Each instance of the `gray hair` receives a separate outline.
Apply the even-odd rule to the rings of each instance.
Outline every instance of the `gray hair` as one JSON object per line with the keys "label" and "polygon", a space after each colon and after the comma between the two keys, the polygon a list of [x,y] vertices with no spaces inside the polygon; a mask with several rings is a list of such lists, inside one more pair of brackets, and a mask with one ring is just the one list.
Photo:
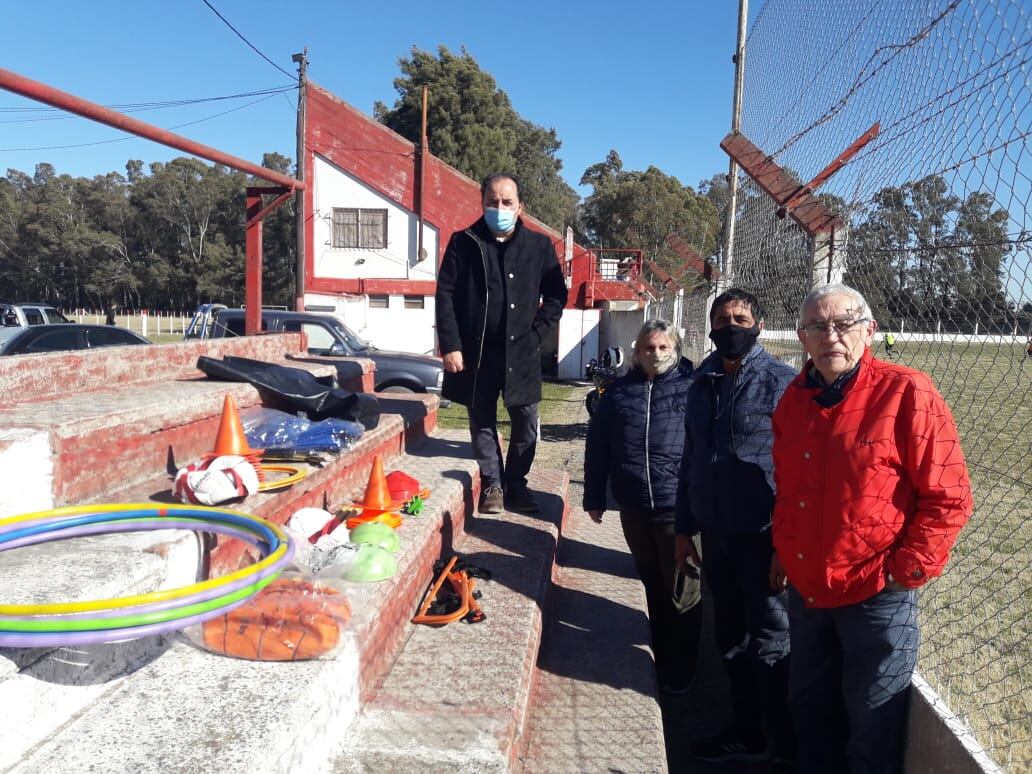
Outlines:
{"label": "gray hair", "polygon": [[871,310],[864,296],[857,290],[843,283],[830,283],[813,288],[804,298],[800,306],[797,326],[801,327],[805,322],[804,315],[808,306],[824,298],[835,295],[845,295],[852,300],[858,311],[858,318],[870,320],[872,316]]}
{"label": "gray hair", "polygon": [[658,318],[646,321],[639,331],[635,340],[632,358],[632,366],[638,366],[638,356],[647,338],[654,333],[662,333],[668,338],[676,356],[680,358],[682,354],[682,342],[680,334],[676,327],[670,322]]}

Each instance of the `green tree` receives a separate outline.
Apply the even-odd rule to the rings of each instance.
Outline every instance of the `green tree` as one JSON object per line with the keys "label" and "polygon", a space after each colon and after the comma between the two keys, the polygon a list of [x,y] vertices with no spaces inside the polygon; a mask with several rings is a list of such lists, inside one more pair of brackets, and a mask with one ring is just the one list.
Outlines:
{"label": "green tree", "polygon": [[560,176],[562,162],[557,156],[561,143],[554,129],[546,129],[522,118],[514,109],[508,96],[464,48],[458,56],[441,45],[436,55],[413,47],[409,57],[398,60],[402,75],[393,82],[399,96],[392,108],[378,101],[373,109],[377,119],[412,142],[418,143],[421,125],[422,86],[429,87],[427,132],[430,152],[477,181],[500,170],[514,174],[521,184],[521,197],[527,212],[558,230],[575,221],[577,194]]}
{"label": "green tree", "polygon": [[1003,285],[1003,264],[1008,252],[1006,226],[1009,216],[1005,209],[995,209],[992,195],[976,190],[963,199],[953,194],[943,176],[933,175],[920,180],[881,189],[861,217],[855,218],[850,234],[847,279],[865,294],[883,328],[898,328],[905,322],[908,327],[934,331],[941,326],[950,331],[973,332],[977,322],[981,331],[1005,330],[1013,325],[1013,311],[1008,308]]}
{"label": "green tree", "polygon": [[710,256],[715,250],[719,228],[716,206],[704,196],[653,166],[643,171],[625,171],[619,154],[612,149],[604,161],[586,168],[580,184],[592,186],[592,192],[583,202],[581,220],[588,240],[595,246],[617,248],[642,248],[647,258],[654,261],[671,273],[678,273],[683,260],[670,251],[666,244],[667,235],[675,234],[693,246],[701,256]]}
{"label": "green tree", "polygon": [[[279,305],[293,308],[296,276],[296,238],[295,199],[291,197],[265,217],[263,228],[263,302],[268,305]],[[292,159],[278,153],[267,153],[263,155],[262,167],[287,175],[294,174]],[[268,185],[265,181],[254,179],[251,184]]]}

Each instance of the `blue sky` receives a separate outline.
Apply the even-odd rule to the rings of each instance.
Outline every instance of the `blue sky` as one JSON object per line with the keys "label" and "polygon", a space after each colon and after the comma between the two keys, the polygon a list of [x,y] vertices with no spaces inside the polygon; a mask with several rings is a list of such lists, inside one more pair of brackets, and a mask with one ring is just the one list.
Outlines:
{"label": "blue sky", "polygon": [[[430,51],[442,44],[457,52],[463,46],[492,74],[523,117],[556,130],[562,142],[563,175],[575,187],[584,169],[616,149],[629,170],[654,165],[691,185],[727,168],[727,158],[717,145],[729,129],[737,2],[640,0],[633,4],[571,0],[515,3],[431,2],[369,3],[212,0],[212,4],[262,52],[288,72],[296,72],[290,55],[308,46],[311,79],[369,114],[376,99],[393,105],[397,61],[414,46]],[[213,97],[289,85],[289,79],[253,52],[199,0],[160,3],[123,0],[32,2],[0,1],[6,34],[0,66],[104,105]],[[59,172],[85,176],[123,170],[127,158],[162,161],[181,153],[141,139],[72,148],[40,149],[108,140],[122,136],[117,130],[74,117],[55,120],[61,113],[38,111],[38,104],[0,90],[0,170],[12,168],[31,173],[37,162],[51,162]],[[294,91],[245,107],[253,98],[131,113],[167,129],[240,107],[237,111],[173,131],[256,162],[266,150],[294,156]]]}

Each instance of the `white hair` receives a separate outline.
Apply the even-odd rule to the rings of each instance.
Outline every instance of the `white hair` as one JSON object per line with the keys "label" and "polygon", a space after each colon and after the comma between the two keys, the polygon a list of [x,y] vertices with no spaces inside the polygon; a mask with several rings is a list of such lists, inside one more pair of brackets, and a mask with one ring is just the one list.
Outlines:
{"label": "white hair", "polygon": [[857,310],[858,318],[870,320],[872,316],[871,310],[864,296],[857,290],[843,283],[831,283],[816,287],[806,294],[800,306],[797,326],[801,327],[805,322],[805,314],[807,307],[824,298],[835,295],[844,295],[851,299]]}

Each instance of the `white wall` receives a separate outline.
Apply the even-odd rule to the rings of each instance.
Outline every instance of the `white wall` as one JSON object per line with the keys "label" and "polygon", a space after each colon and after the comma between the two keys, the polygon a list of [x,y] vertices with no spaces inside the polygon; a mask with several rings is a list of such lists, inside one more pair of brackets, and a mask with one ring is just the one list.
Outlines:
{"label": "white wall", "polygon": [[[377,278],[424,280],[436,280],[436,260],[438,249],[438,230],[423,221],[423,236],[426,259],[419,262],[416,257],[418,220],[416,215],[368,186],[321,156],[316,155],[314,162],[314,225],[312,253],[315,277],[342,279]],[[334,207],[386,209],[388,221],[387,248],[376,250],[332,247],[332,211]]]}
{"label": "white wall", "polygon": [[629,366],[634,342],[639,330],[647,318],[645,309],[639,309],[619,310],[618,306],[619,302],[606,302],[602,317],[598,347],[600,351],[612,346],[620,346],[623,350],[625,367]]}
{"label": "white wall", "polygon": [[601,310],[597,309],[582,310],[578,309],[564,309],[559,323],[558,340],[558,371],[557,375],[560,380],[583,380],[585,376],[584,368],[587,362],[599,356],[599,338]]}
{"label": "white wall", "polygon": [[404,309],[404,295],[390,295],[388,308],[369,308],[368,296],[307,293],[305,297],[306,308],[317,307],[321,310],[331,311],[339,316],[349,328],[378,348],[420,354],[435,354],[435,300],[433,296],[424,297],[424,309]]}

